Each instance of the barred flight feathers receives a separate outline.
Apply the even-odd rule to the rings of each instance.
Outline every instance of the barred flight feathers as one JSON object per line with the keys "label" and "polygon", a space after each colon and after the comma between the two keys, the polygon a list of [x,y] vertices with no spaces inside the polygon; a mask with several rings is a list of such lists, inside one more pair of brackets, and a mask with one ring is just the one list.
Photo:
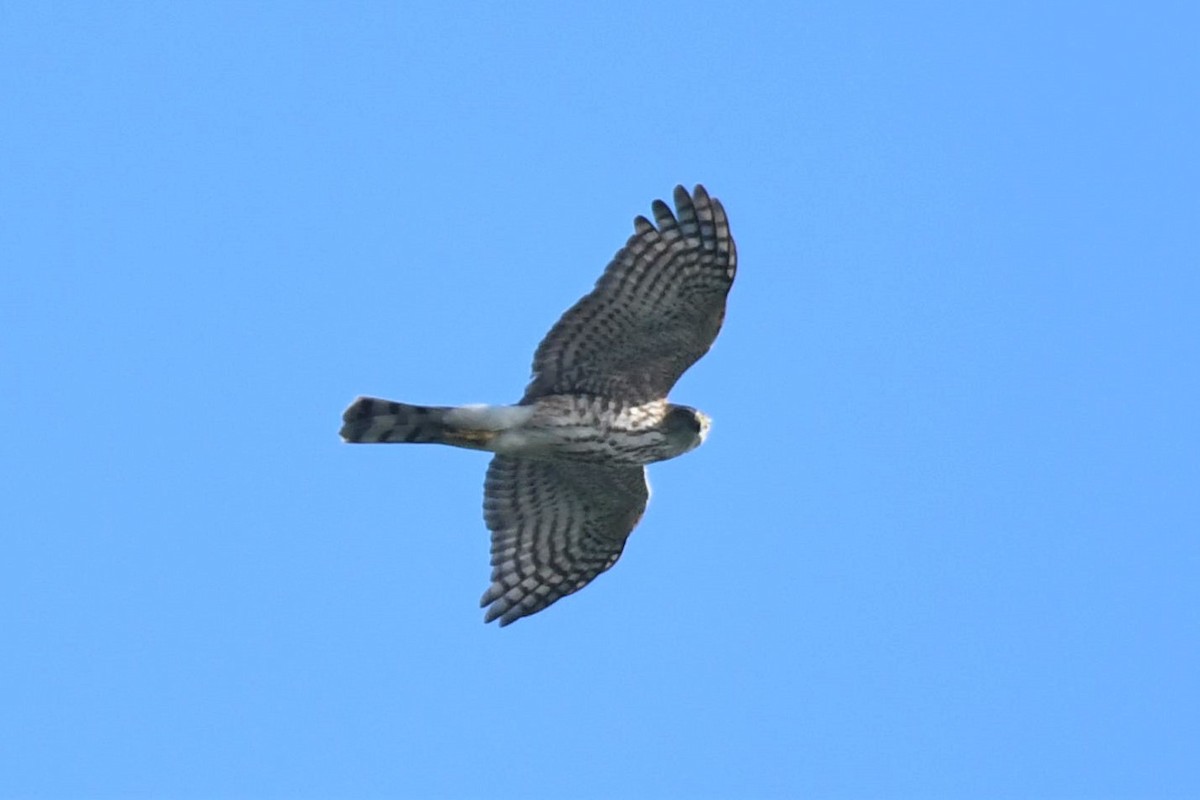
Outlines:
{"label": "barred flight feathers", "polygon": [[640,215],[635,221],[635,233],[610,263],[592,291],[567,311],[542,341],[533,359],[533,378],[526,390],[523,403],[545,395],[578,393],[619,398],[634,404],[665,397],[682,374],[709,350],[723,323],[726,299],[736,273],[736,250],[723,206],[698,184],[691,195],[680,185],[674,191],[677,216],[659,199],[651,205],[656,225]]}
{"label": "barred flight feathers", "polygon": [[497,456],[491,461],[485,484],[484,516],[492,535],[492,583],[481,599],[481,606],[488,607],[485,623],[498,619],[502,626],[538,611],[581,588],[617,562],[627,538],[643,514],[649,495],[643,467],[593,465],[580,462],[561,462]]}

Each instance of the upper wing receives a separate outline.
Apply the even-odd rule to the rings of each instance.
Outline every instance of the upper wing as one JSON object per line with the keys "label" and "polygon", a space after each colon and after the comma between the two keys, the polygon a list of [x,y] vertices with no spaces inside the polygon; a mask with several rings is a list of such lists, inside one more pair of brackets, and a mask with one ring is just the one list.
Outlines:
{"label": "upper wing", "polygon": [[635,219],[635,233],[615,256],[593,289],[562,316],[538,347],[533,364],[533,378],[525,393],[525,401],[549,394],[582,393],[622,398],[638,403],[665,397],[684,371],[709,350],[724,319],[726,298],[736,273],[736,250],[723,206],[698,184],[692,196],[680,185],[673,191],[678,219],[664,202],[656,200],[652,206],[657,228],[641,215]]}
{"label": "upper wing", "polygon": [[617,562],[627,538],[643,514],[649,494],[642,466],[598,466],[582,462],[546,461],[496,455],[489,466],[485,486],[484,516],[492,535],[492,583],[481,599],[481,606],[489,606],[484,622],[499,619],[501,627],[540,610],[578,590]]}

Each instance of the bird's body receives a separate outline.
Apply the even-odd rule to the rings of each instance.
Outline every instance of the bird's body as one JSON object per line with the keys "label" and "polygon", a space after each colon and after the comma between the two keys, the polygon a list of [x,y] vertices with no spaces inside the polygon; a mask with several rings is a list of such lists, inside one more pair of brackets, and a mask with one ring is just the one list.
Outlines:
{"label": "bird's body", "polygon": [[612,399],[582,395],[554,395],[536,399],[530,405],[437,407],[419,406],[371,398],[359,398],[344,415],[343,438],[356,443],[436,443],[520,457],[554,460],[574,460],[640,466],[676,457],[701,444],[708,431],[708,419],[696,410],[658,400],[636,405],[625,404]]}
{"label": "bird's body", "polygon": [[635,220],[635,233],[605,271],[593,291],[567,311],[542,342],[534,357],[533,378],[519,404],[446,407],[420,406],[366,397],[358,398],[343,415],[342,439],[357,443],[437,443],[495,453],[485,483],[484,519],[492,533],[492,582],[481,602],[489,608],[485,621],[500,620],[501,626],[536,612],[585,585],[615,563],[649,500],[644,465],[680,456],[703,443],[710,420],[696,409],[667,402],[667,394],[681,374],[709,349],[723,321],[726,297],[736,272],[736,252],[723,207],[698,185],[692,195],[679,186],[674,190],[678,219],[662,201],[653,203],[656,226],[641,216]]}

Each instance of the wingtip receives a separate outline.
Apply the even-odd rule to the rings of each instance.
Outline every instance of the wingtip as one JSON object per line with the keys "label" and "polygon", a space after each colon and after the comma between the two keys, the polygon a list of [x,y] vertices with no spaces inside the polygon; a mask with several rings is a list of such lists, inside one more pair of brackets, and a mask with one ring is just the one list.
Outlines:
{"label": "wingtip", "polygon": [[703,184],[697,183],[690,193],[682,184],[676,186],[674,190],[674,199],[676,208],[682,215],[685,209],[693,209],[700,213],[709,208],[719,207],[719,201],[711,197]]}
{"label": "wingtip", "polygon": [[652,230],[655,230],[654,226],[644,215],[638,215],[634,221],[635,235],[640,235]]}
{"label": "wingtip", "polygon": [[483,621],[485,625],[496,621],[499,628],[504,628],[526,615],[521,612],[516,607],[505,609],[502,604],[494,605],[485,613]]}
{"label": "wingtip", "polygon": [[675,187],[673,194],[674,202],[676,209],[681,209],[692,205],[692,196],[685,186],[681,184]]}
{"label": "wingtip", "polygon": [[659,230],[663,230],[676,224],[677,220],[675,214],[672,210],[664,201],[656,199],[651,204],[653,214]]}
{"label": "wingtip", "polygon": [[[486,609],[483,622],[489,624],[501,617],[505,609],[503,608],[504,604],[496,602],[501,599],[503,595],[502,587],[497,583],[493,583],[482,595],[479,603],[480,607]],[[501,622],[501,627],[507,623]]]}

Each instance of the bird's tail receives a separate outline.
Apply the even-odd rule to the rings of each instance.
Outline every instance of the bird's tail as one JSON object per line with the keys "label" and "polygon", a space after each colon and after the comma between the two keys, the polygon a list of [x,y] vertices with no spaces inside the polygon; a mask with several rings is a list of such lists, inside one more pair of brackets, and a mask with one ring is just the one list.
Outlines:
{"label": "bird's tail", "polygon": [[367,397],[359,397],[343,414],[343,424],[340,434],[344,441],[352,443],[436,443],[451,444],[448,427],[446,417],[451,408],[413,405]]}
{"label": "bird's tail", "polygon": [[494,450],[496,438],[503,432],[522,425],[529,421],[534,412],[533,406],[493,406],[481,405],[449,407],[412,405],[375,398],[359,397],[343,414],[342,438],[349,443],[435,443],[480,450]]}

